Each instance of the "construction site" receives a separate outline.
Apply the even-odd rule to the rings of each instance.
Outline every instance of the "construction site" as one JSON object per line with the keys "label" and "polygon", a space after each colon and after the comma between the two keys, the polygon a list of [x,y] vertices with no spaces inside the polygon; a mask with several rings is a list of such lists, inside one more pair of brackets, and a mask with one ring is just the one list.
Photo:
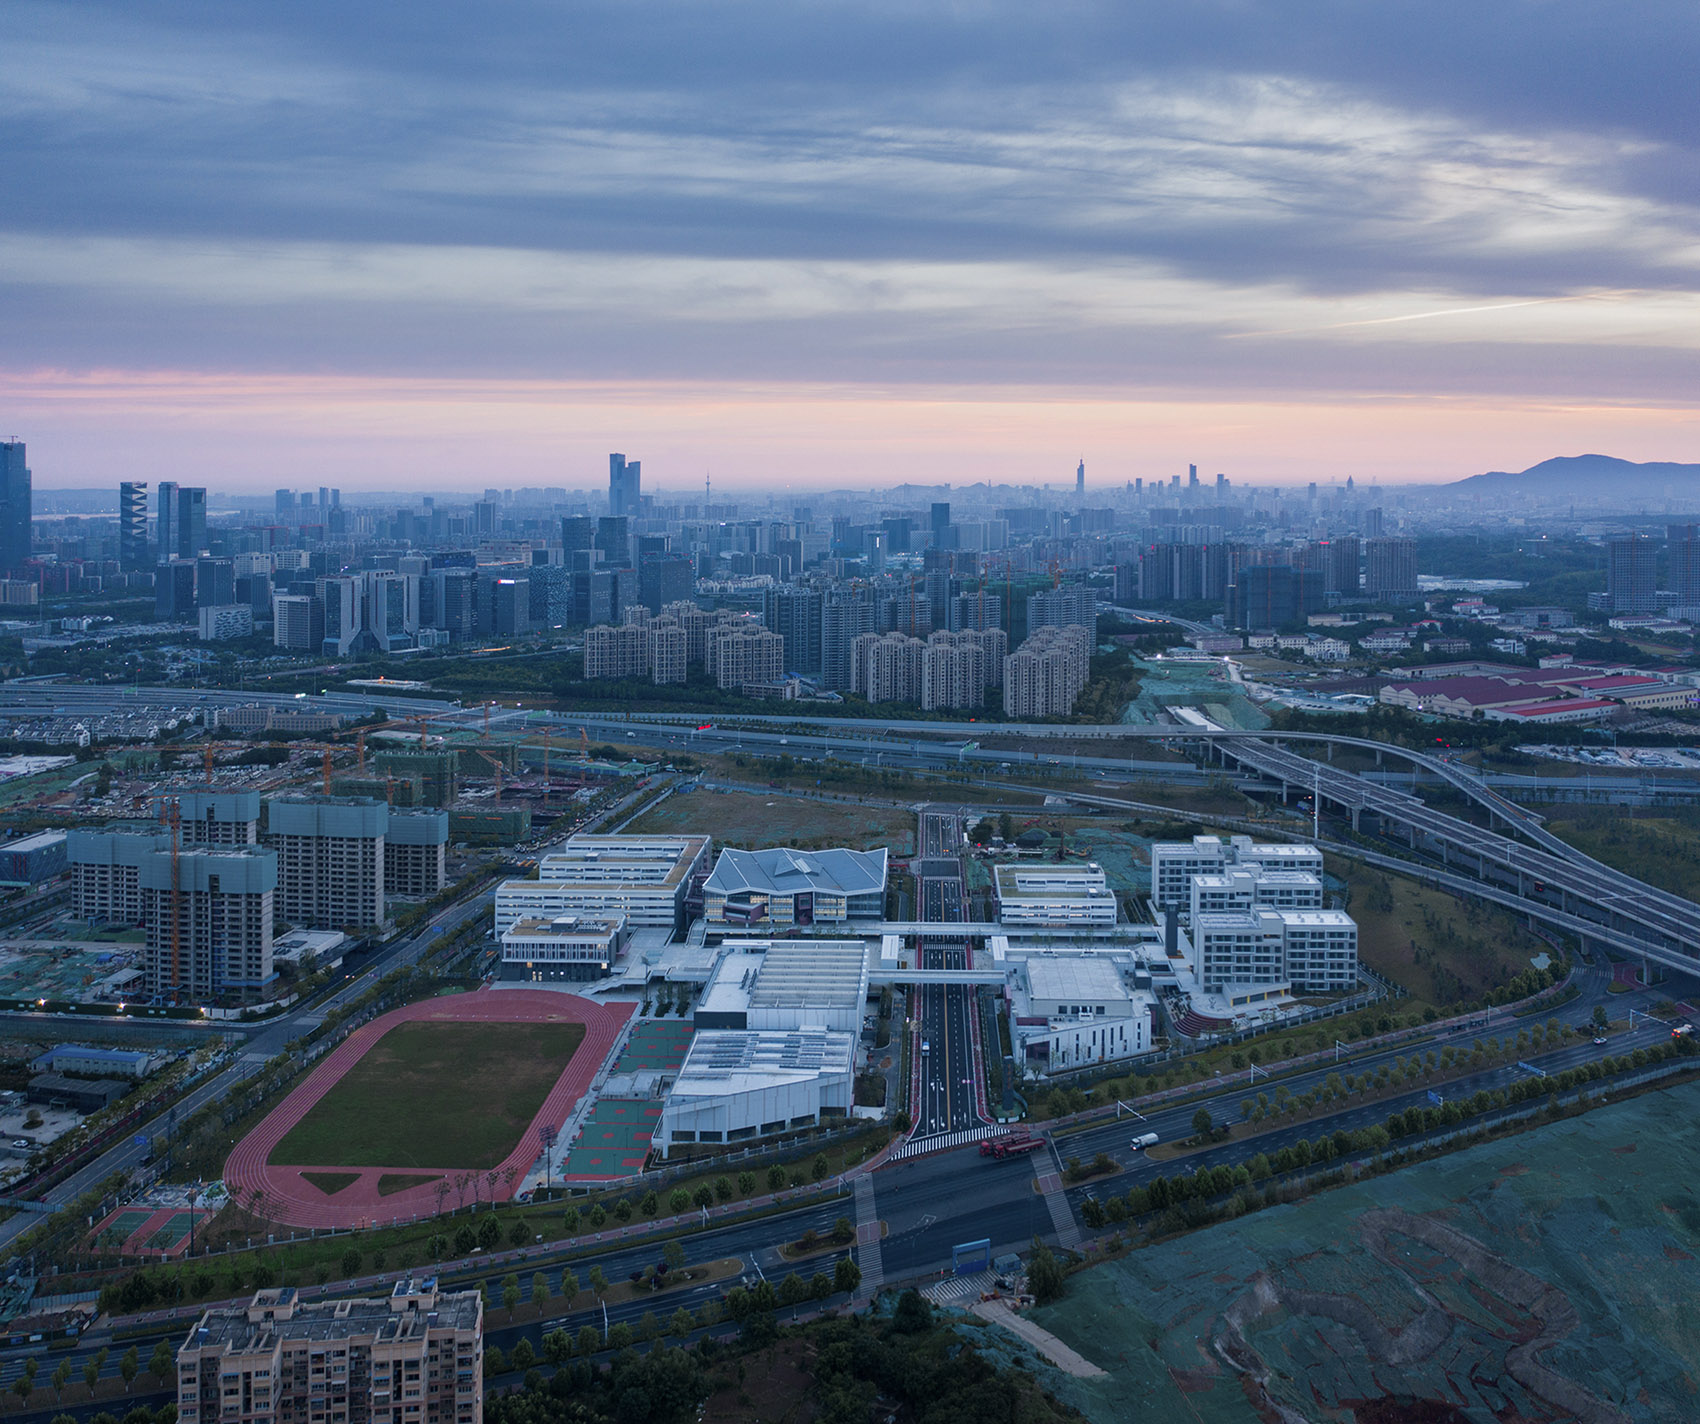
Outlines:
{"label": "construction site", "polygon": [[1103,1424],[1185,1417],[1211,1424],[1252,1424],[1269,1419],[1318,1421],[1588,1420],[1674,1424],[1700,1413],[1692,1362],[1700,1356],[1700,1326],[1688,1309],[1700,1236],[1690,1183],[1700,1167],[1700,1085],[1657,1091],[1380,1177],[1165,1241],[1073,1276],[1064,1300],[1033,1312],[1033,1319],[1106,1373],[1086,1378],[1045,1370],[1054,1392]]}

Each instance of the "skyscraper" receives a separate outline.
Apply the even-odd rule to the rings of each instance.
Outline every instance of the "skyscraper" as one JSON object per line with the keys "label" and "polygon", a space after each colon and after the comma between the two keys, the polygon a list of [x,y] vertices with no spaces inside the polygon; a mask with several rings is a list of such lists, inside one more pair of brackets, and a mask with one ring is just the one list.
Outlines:
{"label": "skyscraper", "polygon": [[942,549],[948,547],[948,535],[951,519],[951,508],[949,502],[936,502],[931,505],[931,524],[932,544],[935,549]]}
{"label": "skyscraper", "polygon": [[25,444],[18,442],[0,442],[0,571],[10,574],[21,571],[31,554],[32,504],[31,473],[25,463]]}
{"label": "skyscraper", "polygon": [[1407,538],[1385,537],[1368,539],[1364,543],[1364,592],[1368,597],[1396,601],[1413,601],[1418,593],[1415,541]]}
{"label": "skyscraper", "polygon": [[622,453],[610,453],[609,510],[612,517],[634,517],[639,514],[641,505],[641,461],[628,461]]}
{"label": "skyscraper", "polygon": [[1613,612],[1620,614],[1640,614],[1656,612],[1656,546],[1651,540],[1640,537],[1610,540],[1608,547],[1608,588]]}
{"label": "skyscraper", "polygon": [[162,481],[158,486],[157,563],[169,563],[173,558],[194,559],[206,548],[206,492],[204,488],[178,486],[175,482]]}
{"label": "skyscraper", "polygon": [[120,483],[119,500],[119,552],[121,569],[127,572],[142,570],[147,564],[147,542],[148,482],[125,481]]}
{"label": "skyscraper", "polygon": [[1700,528],[1693,524],[1673,524],[1668,527],[1668,542],[1670,565],[1670,577],[1669,586],[1675,594],[1677,604],[1684,607],[1700,606]]}
{"label": "skyscraper", "polygon": [[206,522],[206,490],[202,487],[178,487],[177,496],[179,509],[178,524],[179,535],[178,556],[186,559],[198,557],[207,547]]}
{"label": "skyscraper", "polygon": [[1085,491],[1085,476],[1084,461],[1082,457],[1077,467],[1076,478],[1076,489],[1077,497],[1083,498]]}

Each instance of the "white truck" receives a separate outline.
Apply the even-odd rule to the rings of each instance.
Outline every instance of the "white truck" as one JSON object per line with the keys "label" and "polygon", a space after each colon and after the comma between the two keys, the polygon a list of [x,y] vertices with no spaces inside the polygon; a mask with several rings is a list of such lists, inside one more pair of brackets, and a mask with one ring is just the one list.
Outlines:
{"label": "white truck", "polygon": [[1132,1138],[1130,1145],[1132,1150],[1137,1152],[1155,1145],[1159,1140],[1158,1134],[1154,1132],[1148,1132]]}

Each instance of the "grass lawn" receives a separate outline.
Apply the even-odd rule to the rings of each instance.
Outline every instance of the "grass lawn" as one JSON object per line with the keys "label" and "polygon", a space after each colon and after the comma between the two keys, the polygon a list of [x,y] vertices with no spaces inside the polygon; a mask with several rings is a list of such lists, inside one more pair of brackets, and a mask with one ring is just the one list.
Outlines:
{"label": "grass lawn", "polygon": [[[1530,967],[1530,960],[1551,948],[1519,925],[1514,916],[1478,901],[1463,901],[1402,876],[1384,873],[1353,862],[1335,863],[1329,868],[1345,875],[1351,889],[1348,910],[1358,925],[1360,958],[1366,965],[1410,990],[1414,1004],[1440,1007],[1477,997]],[[1409,1012],[1410,1002],[1396,1006],[1400,1012]]]}
{"label": "grass lawn", "polygon": [[888,806],[825,801],[788,795],[781,791],[721,792],[705,789],[670,797],[626,828],[631,834],[711,833],[719,844],[745,849],[785,846],[806,849],[842,846],[862,850],[885,846],[901,857],[912,853],[916,818],[911,812]]}
{"label": "grass lawn", "polygon": [[399,1024],[375,1044],[281,1141],[271,1155],[272,1163],[334,1167],[395,1167],[484,1170],[504,1160],[567,1065],[585,1035],[583,1025],[563,1023],[452,1023],[419,1021]]}
{"label": "grass lawn", "polygon": [[1700,899],[1700,815],[1678,808],[1659,808],[1651,815],[1632,814],[1629,809],[1554,805],[1542,809],[1553,832],[1578,849],[1615,868],[1642,879],[1660,889],[1691,899]]}

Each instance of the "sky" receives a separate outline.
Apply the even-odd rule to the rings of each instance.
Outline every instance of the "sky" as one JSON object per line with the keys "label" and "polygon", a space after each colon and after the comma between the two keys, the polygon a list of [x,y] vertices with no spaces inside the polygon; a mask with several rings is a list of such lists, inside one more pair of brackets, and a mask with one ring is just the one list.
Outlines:
{"label": "sky", "polygon": [[566,1],[6,2],[0,22],[0,436],[24,439],[40,487],[170,478],[253,492],[283,485],[397,490],[604,484],[610,449],[644,460],[646,489],[873,488],[906,482],[1068,482],[1084,457],[1090,487],[1220,469],[1241,485],[1327,480],[1438,481],[1590,450],[1636,459],[1700,460],[1700,5],[1586,0],[1069,3]]}

